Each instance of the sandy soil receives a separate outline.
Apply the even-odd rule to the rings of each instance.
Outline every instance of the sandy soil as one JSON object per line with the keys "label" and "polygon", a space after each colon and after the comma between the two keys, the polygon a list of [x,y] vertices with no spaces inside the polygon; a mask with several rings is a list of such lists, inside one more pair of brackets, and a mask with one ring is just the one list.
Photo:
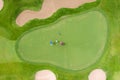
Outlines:
{"label": "sandy soil", "polygon": [[20,26],[24,25],[24,24],[30,20],[37,18],[42,19],[50,17],[51,15],[59,9],[62,8],[75,8],[85,3],[87,3],[92,2],[97,0],[44,0],[42,7],[40,11],[36,11],[26,10],[20,13],[16,20],[16,23]]}
{"label": "sandy soil", "polygon": [[56,80],[56,76],[52,71],[48,70],[40,70],[42,71],[38,71],[35,75],[35,80]]}
{"label": "sandy soil", "polygon": [[90,73],[88,77],[89,79],[90,80],[106,80],[106,73],[101,69],[96,69],[94,70]]}
{"label": "sandy soil", "polygon": [[0,0],[0,10],[2,10],[4,4],[3,0]]}

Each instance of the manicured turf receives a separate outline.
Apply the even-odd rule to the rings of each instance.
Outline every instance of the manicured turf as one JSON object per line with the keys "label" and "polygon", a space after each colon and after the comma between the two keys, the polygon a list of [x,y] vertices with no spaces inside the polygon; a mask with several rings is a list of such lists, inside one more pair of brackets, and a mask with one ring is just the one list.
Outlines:
{"label": "manicured turf", "polygon": [[[53,71],[57,74],[57,80],[88,80],[88,75],[94,67],[95,68],[101,68],[105,70],[107,74],[107,80],[119,80],[120,64],[120,52],[119,47],[120,39],[119,34],[120,36],[120,11],[119,9],[120,5],[120,0],[100,0],[100,4],[95,6],[93,4],[93,8],[97,6],[96,10],[97,9],[104,12],[106,17],[107,17],[109,33],[108,45],[107,46],[103,56],[102,57],[97,63],[90,67],[89,67],[86,69],[79,71],[71,72],[73,71],[68,71],[65,69],[61,69],[61,68],[46,64],[46,65],[43,64],[42,66],[38,64],[31,64],[23,62],[21,63],[17,62],[19,61],[13,49],[14,49],[14,45],[15,41],[10,41],[6,39],[1,37],[0,40],[0,80],[34,80],[34,74],[38,71],[42,69],[49,69]],[[15,24],[15,18],[20,12],[22,10],[26,8],[27,9],[33,8],[32,4],[33,6],[34,4],[34,8],[39,7],[38,6],[40,0],[28,0],[30,1],[22,0],[4,0],[5,2],[5,6],[2,12],[0,12],[0,36],[3,36],[9,39],[16,39],[24,32],[28,30],[28,26],[32,28],[41,25],[47,24],[52,22],[59,18],[59,17],[64,15],[74,13],[71,11],[77,12],[81,12],[90,9],[90,6],[86,7],[87,6],[82,6],[81,9],[62,9],[55,14],[56,15],[58,15],[57,19],[56,16],[51,17],[51,19],[43,20],[38,20],[32,21],[28,24],[26,24],[23,28],[15,29],[19,26],[13,24]],[[13,62],[14,63],[9,63],[9,62]],[[21,31],[22,30],[23,30],[25,31]],[[25,5],[24,3],[25,1]]]}
{"label": "manicured turf", "polygon": [[79,7],[75,9],[61,9],[56,12],[55,13],[54,15],[49,18],[45,19],[40,19],[42,20],[36,19],[31,21],[26,24],[22,27],[20,27],[16,24],[15,20],[16,22],[16,17],[24,10],[40,10],[43,2],[45,0],[28,0],[30,1],[22,0],[4,0],[4,7],[0,12],[0,28],[1,26],[0,31],[1,31],[3,27],[5,29],[7,33],[9,33],[8,35],[4,35],[4,33],[0,32],[0,35],[12,40],[15,40],[22,34],[26,31],[27,31],[32,28],[47,24],[51,23],[55,21],[62,16],[66,15],[70,15],[71,14],[85,11],[90,9],[98,5],[99,3],[99,1],[94,2],[92,3],[88,3],[84,5],[81,6],[83,7]]}
{"label": "manicured turf", "polygon": [[[79,70],[87,67],[95,62],[99,59],[103,52],[107,37],[107,23],[105,18],[100,12],[96,11],[92,11],[85,14],[79,15],[81,14],[74,15],[67,18],[64,18],[64,20],[60,20],[57,22],[50,25],[47,25],[46,28],[37,28],[37,30],[32,30],[26,33],[18,40],[16,48],[19,55],[23,60],[31,62],[40,63],[48,63],[59,66],[60,67],[73,70]],[[56,39],[60,41],[66,42],[64,46],[60,46],[59,44],[51,46],[49,45],[50,40],[55,41]]]}
{"label": "manicured turf", "polygon": [[15,51],[15,41],[13,41],[6,39],[2,37],[0,37],[0,63],[4,63],[13,62],[21,62],[21,61],[17,55]]}
{"label": "manicured turf", "polygon": [[[44,0],[28,0],[30,1],[22,0],[16,0],[18,1],[14,0],[4,0],[4,4],[5,2],[4,7],[0,12],[0,36],[3,36],[9,39],[12,39],[16,37],[19,33],[20,32],[22,31],[21,28],[19,32],[19,27],[17,26],[15,22],[17,15],[19,15],[20,12],[23,12],[21,11],[27,8],[28,9],[36,10],[40,9],[41,5],[43,1]],[[4,34],[2,30],[4,29]],[[7,34],[8,33],[8,35],[4,35]]]}

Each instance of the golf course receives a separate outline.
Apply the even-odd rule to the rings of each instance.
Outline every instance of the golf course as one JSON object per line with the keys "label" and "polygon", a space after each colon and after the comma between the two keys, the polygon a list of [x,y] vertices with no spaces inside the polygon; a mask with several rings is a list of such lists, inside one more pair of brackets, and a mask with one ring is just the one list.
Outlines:
{"label": "golf course", "polygon": [[[96,11],[92,11],[85,14],[78,14],[67,17],[61,20],[56,21],[56,22],[49,25],[44,26],[44,28],[39,28],[31,30],[25,33],[18,41],[16,47],[17,47],[17,51],[19,54],[19,55],[23,60],[28,61],[34,63],[48,63],[62,67],[67,69],[78,70],[85,68],[96,62],[101,57],[102,53],[103,53],[107,38],[107,23],[105,18],[100,12]],[[65,45],[63,46],[59,45],[59,43],[57,43],[52,46],[49,45],[50,40],[54,41],[56,40],[65,42]],[[92,21],[91,19],[92,17]]]}
{"label": "golf course", "polygon": [[0,80],[119,80],[120,78],[120,38],[120,0],[32,0],[26,1],[28,0],[0,0]]}

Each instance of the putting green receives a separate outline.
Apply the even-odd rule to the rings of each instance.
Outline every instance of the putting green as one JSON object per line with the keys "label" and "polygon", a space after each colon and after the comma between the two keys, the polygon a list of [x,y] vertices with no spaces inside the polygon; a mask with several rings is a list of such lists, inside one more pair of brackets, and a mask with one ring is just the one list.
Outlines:
{"label": "putting green", "polygon": [[[47,63],[51,64],[64,68],[72,70],[79,70],[87,67],[93,64],[99,59],[103,52],[107,38],[107,23],[105,17],[98,11],[92,11],[84,14],[78,14],[70,16],[56,22],[56,23],[44,26],[44,28],[38,28],[30,31],[26,33],[17,41],[16,50],[21,58],[25,61],[31,62],[34,63]],[[49,42],[51,41],[49,40],[55,41],[56,39],[60,41],[64,41],[65,43],[65,45],[64,46],[56,45],[50,46]]]}

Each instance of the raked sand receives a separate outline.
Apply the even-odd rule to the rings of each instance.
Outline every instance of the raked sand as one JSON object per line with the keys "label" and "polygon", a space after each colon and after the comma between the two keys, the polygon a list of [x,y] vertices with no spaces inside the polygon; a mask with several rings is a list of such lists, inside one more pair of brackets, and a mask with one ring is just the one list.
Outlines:
{"label": "raked sand", "polygon": [[16,24],[18,24],[20,26],[24,25],[24,24],[30,20],[37,18],[40,19],[44,19],[49,17],[55,12],[59,9],[62,8],[76,8],[81,5],[85,3],[93,2],[97,0],[44,0],[41,10],[39,11],[25,10],[19,14],[16,20]]}
{"label": "raked sand", "polygon": [[89,74],[88,79],[91,80],[106,80],[106,73],[101,69],[96,69],[94,70]]}
{"label": "raked sand", "polygon": [[35,75],[35,80],[56,80],[56,76],[52,71],[48,70],[40,70],[42,71],[38,71]]}
{"label": "raked sand", "polygon": [[2,9],[4,4],[3,0],[0,0],[0,12]]}

